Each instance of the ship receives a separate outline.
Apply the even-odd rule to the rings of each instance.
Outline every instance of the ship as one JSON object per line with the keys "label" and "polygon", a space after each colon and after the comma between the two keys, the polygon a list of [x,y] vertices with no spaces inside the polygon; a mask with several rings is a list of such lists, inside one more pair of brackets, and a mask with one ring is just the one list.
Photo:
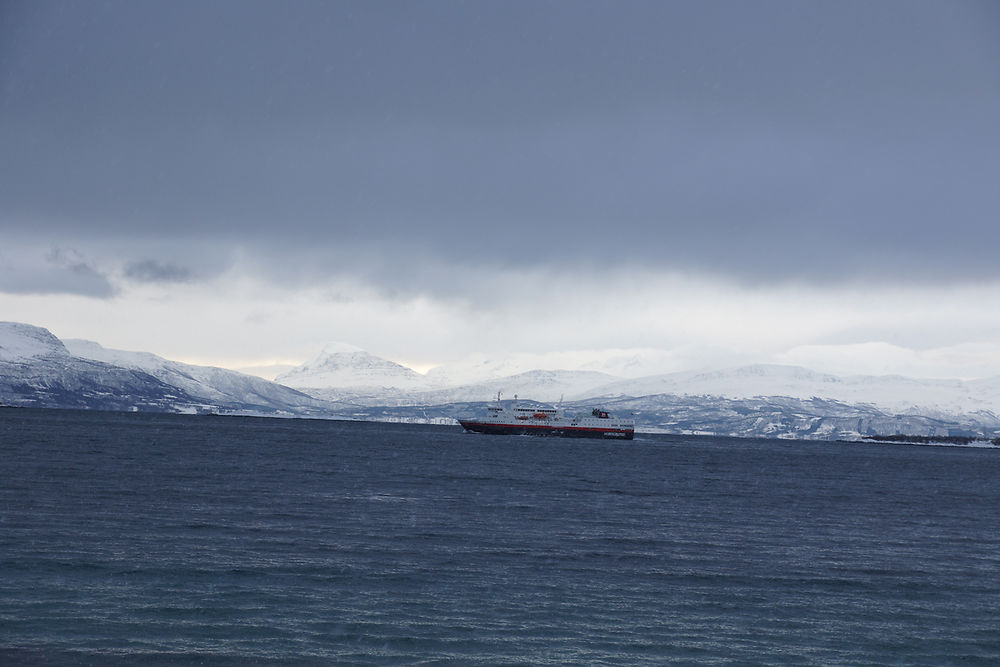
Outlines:
{"label": "ship", "polygon": [[632,440],[634,436],[634,419],[614,417],[602,408],[593,408],[588,416],[571,415],[561,408],[522,406],[515,401],[510,407],[503,404],[498,393],[496,402],[488,406],[486,417],[479,419],[458,419],[459,423],[468,432],[490,434],[596,438]]}

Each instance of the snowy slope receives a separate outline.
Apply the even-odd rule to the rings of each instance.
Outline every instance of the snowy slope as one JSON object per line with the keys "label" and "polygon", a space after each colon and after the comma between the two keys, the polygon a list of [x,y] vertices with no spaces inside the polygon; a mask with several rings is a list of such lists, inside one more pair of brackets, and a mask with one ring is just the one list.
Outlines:
{"label": "snowy slope", "polygon": [[738,368],[704,373],[690,372],[669,374],[617,382],[595,389],[591,395],[610,396],[641,396],[661,394],[692,396],[715,396],[735,399],[762,396],[778,396],[806,399],[817,397],[852,403],[867,403],[897,412],[924,411],[931,413],[953,414],[986,410],[1000,413],[1000,379],[966,382],[955,380],[916,379],[897,376],[853,376],[843,377],[815,372],[801,367],[772,365],[752,365]]}
{"label": "snowy slope", "polygon": [[25,361],[33,358],[47,356],[64,356],[69,354],[61,341],[46,329],[26,324],[11,322],[0,322],[0,361]]}
{"label": "snowy slope", "polygon": [[604,386],[615,379],[612,375],[592,371],[542,370],[534,370],[506,377],[483,381],[471,384],[425,392],[413,397],[425,403],[437,403],[488,400],[494,397],[501,391],[506,398],[520,397],[537,401],[553,403],[565,398],[587,392],[597,387]]}
{"label": "snowy slope", "polygon": [[349,401],[368,406],[436,405],[450,403],[485,401],[495,398],[498,392],[502,392],[504,397],[512,398],[516,395],[524,399],[552,403],[598,386],[603,386],[616,378],[605,374],[589,371],[536,370],[511,376],[464,385],[428,390],[389,390],[366,388],[345,389],[339,388],[305,388],[305,392],[320,399]]}
{"label": "snowy slope", "polygon": [[325,407],[319,401],[293,389],[256,377],[221,368],[194,365],[171,361],[147,352],[133,352],[108,349],[93,341],[66,339],[65,344],[69,352],[77,357],[99,361],[121,367],[142,371],[209,404],[223,407],[260,408],[286,410],[293,410]]}
{"label": "snowy slope", "polygon": [[150,353],[110,350],[90,341],[61,341],[44,328],[18,323],[0,322],[0,404],[33,407],[196,412],[223,410],[247,413],[314,415],[329,415],[336,407],[284,386],[224,369],[196,366],[169,361]]}
{"label": "snowy slope", "polygon": [[666,351],[645,348],[623,349],[593,349],[546,353],[520,353],[498,357],[483,355],[471,355],[465,359],[433,368],[426,373],[428,378],[443,386],[473,385],[481,382],[501,379],[541,369],[554,369],[598,372],[618,378],[631,378],[649,375],[657,370],[677,367],[672,354]]}
{"label": "snowy slope", "polygon": [[123,368],[112,364],[72,356],[58,339],[45,329],[25,324],[0,322],[0,404],[32,407],[170,411],[199,409],[199,401],[179,388],[168,384],[140,370]]}
{"label": "snowy slope", "polygon": [[[931,436],[963,435],[991,439],[1000,433],[1000,419],[990,413],[981,413],[936,417],[918,414],[899,414],[883,410],[871,404],[852,404],[829,399],[811,398],[806,399],[776,396],[752,398],[723,398],[716,396],[682,396],[671,393],[651,396],[613,398],[601,400],[602,406],[618,414],[630,414],[636,419],[637,430],[671,433],[694,433],[746,437],[813,439],[824,440],[837,439],[858,440],[867,435],[909,434]],[[591,405],[590,401],[576,404]]]}
{"label": "snowy slope", "polygon": [[[539,370],[506,373],[522,367],[531,355],[504,359],[471,358],[459,364],[433,369],[425,376],[354,347],[334,343],[314,360],[277,379],[323,400],[347,400],[370,406],[428,405],[485,400],[501,391],[506,395],[548,402],[597,399],[605,397],[662,395],[709,396],[736,399],[759,397],[785,397],[806,400],[818,398],[853,404],[869,404],[891,412],[943,416],[985,411],[1000,414],[1000,379],[976,381],[917,379],[894,376],[835,376],[799,367],[761,364],[708,372],[686,372],[627,379],[595,371]],[[636,360],[625,355],[611,366],[622,367],[621,361]]]}
{"label": "snowy slope", "polygon": [[293,370],[278,376],[275,381],[290,387],[301,388],[329,388],[359,390],[370,390],[377,389],[392,392],[396,390],[426,390],[435,386],[426,377],[406,367],[371,354],[359,348],[341,343],[329,343],[317,357]]}

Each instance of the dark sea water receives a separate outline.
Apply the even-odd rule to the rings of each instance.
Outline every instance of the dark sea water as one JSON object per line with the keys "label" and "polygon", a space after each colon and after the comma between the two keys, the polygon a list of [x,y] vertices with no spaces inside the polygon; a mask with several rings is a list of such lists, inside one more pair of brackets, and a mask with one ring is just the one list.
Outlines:
{"label": "dark sea water", "polygon": [[997,665],[1000,656],[1000,449],[749,440],[641,435],[631,443],[462,434],[460,428],[345,422],[3,409],[0,417],[0,664],[550,664]]}

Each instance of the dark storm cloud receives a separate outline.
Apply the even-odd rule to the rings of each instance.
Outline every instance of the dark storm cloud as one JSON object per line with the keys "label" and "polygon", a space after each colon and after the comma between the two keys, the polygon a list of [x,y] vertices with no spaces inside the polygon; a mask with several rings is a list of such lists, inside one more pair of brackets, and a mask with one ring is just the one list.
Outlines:
{"label": "dark storm cloud", "polygon": [[169,283],[188,282],[192,280],[193,276],[190,270],[176,265],[162,263],[158,261],[148,259],[127,263],[124,272],[126,277],[137,282],[152,283]]}
{"label": "dark storm cloud", "polygon": [[106,274],[98,268],[88,259],[74,249],[53,247],[44,253],[26,253],[19,248],[14,254],[7,248],[0,247],[0,292],[19,294],[64,294],[103,298],[113,297],[117,292]]}
{"label": "dark storm cloud", "polygon": [[28,224],[41,235],[156,243],[162,239],[244,246],[286,261],[329,254],[334,263],[385,256],[386,275],[397,271],[399,253],[473,263],[643,265],[724,273],[750,279],[836,279],[856,274],[940,278],[997,275],[1000,150],[1000,14],[990,3],[604,2],[421,3],[33,2],[7,4],[0,15],[0,163],[2,224]]}
{"label": "dark storm cloud", "polygon": [[[59,291],[66,293],[100,297],[108,297],[113,296],[115,290],[104,273],[74,249],[60,248],[52,248],[46,258],[48,263],[52,270],[49,274],[54,278],[52,291]],[[39,291],[50,291],[44,288]]]}

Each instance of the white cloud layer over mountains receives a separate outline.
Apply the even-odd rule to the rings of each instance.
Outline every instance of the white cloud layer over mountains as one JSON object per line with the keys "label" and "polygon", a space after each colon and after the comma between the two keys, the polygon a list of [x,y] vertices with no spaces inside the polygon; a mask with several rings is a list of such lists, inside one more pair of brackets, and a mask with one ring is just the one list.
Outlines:
{"label": "white cloud layer over mountains", "polygon": [[342,340],[422,371],[444,364],[478,360],[516,370],[538,368],[594,370],[632,377],[628,360],[641,357],[645,373],[730,367],[747,363],[795,364],[826,372],[974,378],[1000,374],[1000,311],[995,288],[989,285],[932,289],[817,288],[753,289],[720,282],[626,273],[612,281],[588,277],[518,274],[474,294],[448,296],[388,293],[356,281],[291,289],[231,272],[211,280],[169,284],[123,283],[114,297],[97,299],[80,296],[0,294],[0,309],[12,319],[43,324],[59,336],[101,339],[109,346],[122,349],[148,349],[168,358],[238,368],[279,363],[298,364],[316,355],[329,340]]}

